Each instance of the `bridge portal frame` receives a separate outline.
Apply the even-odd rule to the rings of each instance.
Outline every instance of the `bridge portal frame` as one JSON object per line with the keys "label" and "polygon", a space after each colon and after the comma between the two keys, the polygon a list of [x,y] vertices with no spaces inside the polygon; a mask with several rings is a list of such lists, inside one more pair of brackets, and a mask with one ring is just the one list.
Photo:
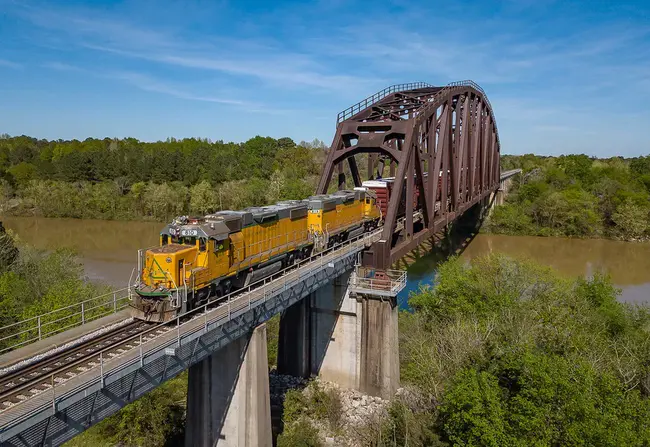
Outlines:
{"label": "bridge portal frame", "polygon": [[[341,190],[345,185],[344,163],[347,161],[354,185],[361,186],[361,178],[355,155],[368,154],[368,177],[382,176],[386,163],[390,163],[390,174],[396,176],[387,209],[382,236],[364,256],[363,265],[385,270],[424,240],[442,229],[468,209],[498,189],[499,183],[500,140],[491,104],[482,88],[472,81],[459,81],[443,87],[435,87],[423,83],[402,85],[386,89],[338,114],[336,133],[326,159],[316,194],[327,193],[334,171],[338,170],[338,186]],[[414,227],[413,212],[416,205],[423,213],[422,225]],[[402,213],[406,216],[403,230],[397,229],[397,220]],[[417,205],[413,199],[416,186],[419,192]],[[438,179],[440,177],[440,206],[436,207],[439,190]]]}

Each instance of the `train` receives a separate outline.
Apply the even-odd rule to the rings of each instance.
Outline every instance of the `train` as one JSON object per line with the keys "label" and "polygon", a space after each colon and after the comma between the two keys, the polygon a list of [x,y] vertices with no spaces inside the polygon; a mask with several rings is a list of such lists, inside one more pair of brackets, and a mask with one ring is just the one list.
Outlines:
{"label": "train", "polygon": [[[374,193],[379,207],[382,214],[386,215],[391,196],[395,193],[395,177],[388,177],[384,178],[379,178],[372,180],[367,180],[362,182],[362,187],[366,188]],[[401,217],[405,215],[406,201],[405,202],[406,193],[406,181],[403,185],[403,193],[398,207],[397,216]],[[435,209],[437,212],[440,208],[442,193],[442,177],[440,172],[438,179],[438,184],[435,205]],[[413,189],[413,209],[418,209],[420,192],[418,183],[416,179]],[[428,173],[425,172],[423,176],[423,182],[426,189],[428,182]],[[452,189],[448,184],[448,192]]]}
{"label": "train", "polygon": [[130,314],[136,319],[152,322],[167,322],[191,310],[276,273],[300,260],[378,227],[383,217],[375,191],[365,187],[358,187],[353,190],[338,191],[332,194],[316,195],[303,200],[282,201],[270,206],[252,207],[239,211],[221,211],[200,217],[179,216],[161,230],[159,247],[139,251],[137,274],[130,303]]}

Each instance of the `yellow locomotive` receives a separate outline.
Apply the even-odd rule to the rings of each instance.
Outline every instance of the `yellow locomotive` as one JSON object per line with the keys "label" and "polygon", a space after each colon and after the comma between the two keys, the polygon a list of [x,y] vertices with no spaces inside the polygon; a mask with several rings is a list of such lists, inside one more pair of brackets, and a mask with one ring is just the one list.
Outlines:
{"label": "yellow locomotive", "polygon": [[160,322],[168,321],[210,300],[227,294],[291,265],[296,261],[377,227],[382,217],[374,193],[364,188],[355,188],[355,191],[339,191],[333,194],[313,196],[305,200],[279,202],[272,206],[248,208],[242,211],[223,211],[197,218],[178,217],[162,230],[159,247],[140,251],[138,261],[138,277],[134,289],[135,293],[130,304],[132,317],[142,320]]}

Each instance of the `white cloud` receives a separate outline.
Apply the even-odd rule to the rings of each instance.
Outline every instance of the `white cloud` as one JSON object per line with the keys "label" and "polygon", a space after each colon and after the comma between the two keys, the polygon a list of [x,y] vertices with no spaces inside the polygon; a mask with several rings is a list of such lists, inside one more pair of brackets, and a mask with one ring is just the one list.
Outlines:
{"label": "white cloud", "polygon": [[57,37],[66,36],[73,45],[83,48],[185,68],[219,72],[233,76],[249,76],[284,88],[313,87],[325,90],[348,92],[378,81],[374,78],[338,74],[309,54],[289,51],[271,42],[220,37],[198,41],[185,39],[170,30],[164,32],[140,27],[135,24],[101,17],[84,16],[77,13],[48,9],[28,8],[22,12],[25,17],[38,26],[57,33]]}

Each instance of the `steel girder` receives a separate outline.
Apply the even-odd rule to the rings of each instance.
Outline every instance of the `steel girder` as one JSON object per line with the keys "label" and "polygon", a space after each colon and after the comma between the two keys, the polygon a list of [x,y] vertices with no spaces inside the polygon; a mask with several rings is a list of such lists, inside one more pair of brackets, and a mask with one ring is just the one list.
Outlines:
{"label": "steel girder", "polygon": [[[337,169],[339,190],[345,186],[344,163],[347,159],[349,171],[355,186],[361,186],[361,179],[355,155],[368,153],[368,177],[383,176],[386,162],[390,162],[390,175],[395,177],[381,239],[373,245],[364,257],[364,264],[384,270],[425,239],[442,229],[468,209],[498,189],[499,181],[500,140],[492,108],[483,90],[472,81],[459,81],[440,88],[422,84],[416,88],[393,91],[387,95],[373,95],[378,98],[373,104],[366,100],[349,108],[354,114],[338,114],[347,118],[337,122],[337,129],[324,166],[316,194],[327,193],[333,173]],[[400,215],[406,216],[404,229],[397,232],[395,223]],[[414,227],[413,212],[416,207],[421,210],[422,219]],[[417,188],[417,203],[412,199]]]}

